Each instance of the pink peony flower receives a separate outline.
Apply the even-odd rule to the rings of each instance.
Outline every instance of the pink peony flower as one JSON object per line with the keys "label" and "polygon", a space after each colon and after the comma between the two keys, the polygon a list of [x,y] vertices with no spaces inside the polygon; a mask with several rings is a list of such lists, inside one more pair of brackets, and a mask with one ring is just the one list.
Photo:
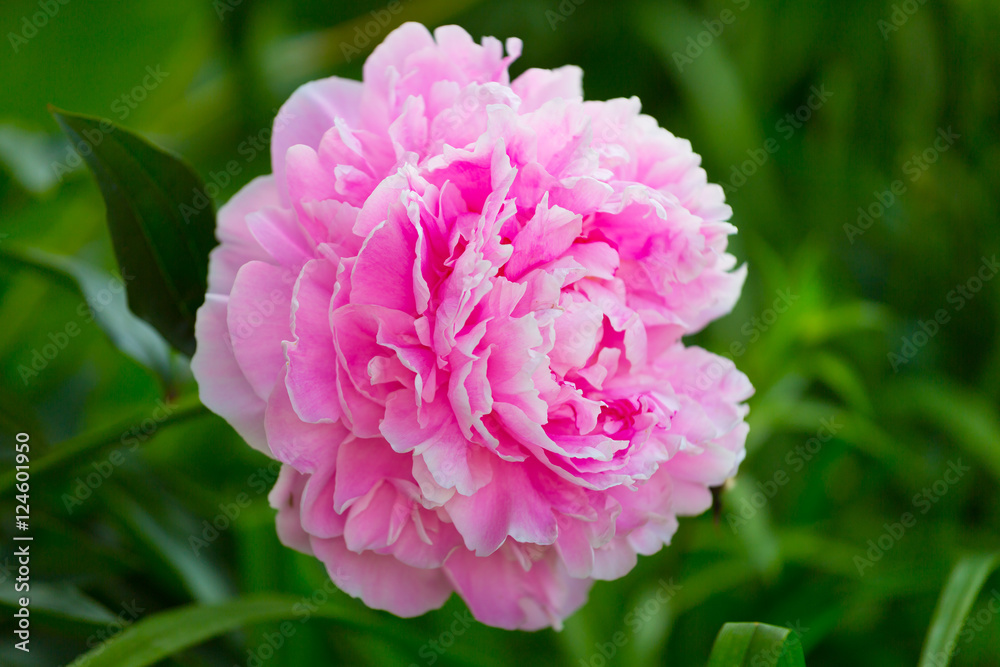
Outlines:
{"label": "pink peony flower", "polygon": [[530,69],[511,83],[507,66],[520,53],[521,41],[485,38],[480,46],[455,25],[430,32],[411,22],[392,32],[365,63],[363,83],[333,77],[301,86],[279,113],[272,141],[273,175],[254,180],[221,209],[205,304],[198,313],[194,370],[205,405],[224,417],[250,445],[285,464],[269,499],[278,510],[277,531],[283,543],[321,559],[337,586],[373,607],[410,617],[438,607],[455,591],[485,624],[514,629],[554,627],[584,603],[593,581],[620,578],[635,566],[638,554],[652,554],[671,541],[680,515],[698,515],[711,505],[710,489],[734,474],[744,455],[746,401],[753,388],[731,362],[680,341],[733,308],[746,273],[725,250],[732,227],[721,187],[709,184],[692,147],[641,114],[638,99],[583,102],[580,68]]}

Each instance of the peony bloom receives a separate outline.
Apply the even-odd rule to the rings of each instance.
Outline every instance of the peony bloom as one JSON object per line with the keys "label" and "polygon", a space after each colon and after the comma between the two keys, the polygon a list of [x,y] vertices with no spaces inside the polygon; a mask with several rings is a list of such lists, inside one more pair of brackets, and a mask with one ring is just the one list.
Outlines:
{"label": "peony bloom", "polygon": [[279,112],[272,139],[273,175],[254,180],[221,209],[206,301],[197,316],[197,351],[192,364],[205,405],[224,417],[250,445],[285,464],[270,497],[283,543],[321,559],[337,586],[373,607],[410,617],[440,606],[456,591],[482,623],[516,630],[555,626],[584,603],[594,579],[616,579],[671,540],[679,515],[698,515],[711,505],[710,489],[734,474],[744,455],[746,401],[753,388],[731,362],[680,341],[733,307],[746,273],[726,251],[730,212],[719,186],[707,184],[697,153],[641,112],[638,99],[583,102],[580,68],[530,69],[511,83],[507,66],[520,54],[520,40],[474,42],[463,29],[450,25],[434,32],[411,22],[392,32],[365,62],[363,83],[333,77],[301,86]]}

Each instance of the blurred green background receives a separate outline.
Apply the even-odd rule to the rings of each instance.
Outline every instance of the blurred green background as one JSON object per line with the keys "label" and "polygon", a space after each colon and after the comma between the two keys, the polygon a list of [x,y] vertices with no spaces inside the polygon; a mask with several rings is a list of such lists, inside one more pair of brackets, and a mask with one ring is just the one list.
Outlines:
{"label": "blurred green background", "polygon": [[[115,343],[98,323],[119,317],[124,304],[97,188],[46,111],[46,104],[109,118],[186,157],[207,182],[223,186],[219,204],[254,176],[271,171],[266,142],[276,109],[301,82],[331,74],[359,79],[363,58],[386,33],[384,2],[265,1],[5,0],[0,11],[0,452],[0,664],[62,665],[136,620],[192,602],[213,603],[252,593],[282,593],[298,604],[291,636],[275,621],[251,623],[161,663],[186,666],[423,665],[439,664],[704,665],[723,622],[760,621],[795,629],[811,665],[915,665],[944,581],[961,554],[1000,549],[1000,420],[1000,280],[989,280],[1000,245],[997,193],[1000,189],[1000,5],[990,0],[793,2],[762,0],[664,2],[580,0],[405,0],[391,22],[459,23],[475,36],[522,37],[525,53],[512,69],[580,64],[589,100],[636,95],[661,125],[692,141],[713,181],[725,184],[738,228],[732,250],[751,269],[740,305],[691,341],[733,358],[754,384],[748,454],[735,487],[722,493],[719,513],[683,521],[672,545],[617,582],[601,582],[562,632],[511,633],[474,625],[455,638],[450,633],[465,608],[455,596],[442,610],[404,622],[327,589],[321,563],[279,545],[266,499],[275,471],[220,419],[200,409],[184,358],[165,360],[155,341],[131,356],[142,331]],[[13,435],[31,434],[32,653],[14,650]],[[999,575],[987,579],[959,638],[954,665],[1000,665]],[[326,596],[347,622],[302,615]],[[235,159],[240,170],[230,183],[217,176]],[[666,604],[656,601],[661,581],[675,584]],[[66,273],[86,278],[84,295]],[[606,649],[620,630],[625,645]]]}

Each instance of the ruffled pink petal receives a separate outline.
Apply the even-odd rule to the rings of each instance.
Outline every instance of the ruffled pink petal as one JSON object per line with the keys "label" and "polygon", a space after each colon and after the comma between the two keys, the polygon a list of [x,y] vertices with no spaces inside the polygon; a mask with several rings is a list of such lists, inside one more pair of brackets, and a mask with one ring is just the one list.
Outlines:
{"label": "ruffled pink petal", "polygon": [[255,260],[269,261],[270,257],[250,231],[247,222],[247,217],[266,207],[278,205],[278,193],[273,175],[257,177],[243,188],[218,210],[216,234],[220,243],[210,254],[208,277],[208,292],[215,294],[229,294],[239,268],[247,262]]}
{"label": "ruffled pink petal", "polygon": [[311,543],[314,553],[325,564],[329,576],[339,588],[353,597],[359,598],[369,607],[388,611],[402,617],[412,617],[443,606],[454,589],[441,569],[422,569],[409,566],[392,556],[375,554],[369,551],[359,554],[348,549],[342,538],[324,539],[312,538]]}
{"label": "ruffled pink petal", "polygon": [[554,70],[531,68],[527,70],[511,83],[512,90],[521,98],[522,102],[519,111],[524,112],[529,112],[537,109],[546,102],[553,99],[583,99],[582,83],[583,71],[577,66],[565,66]]}
{"label": "ruffled pink petal", "polygon": [[284,368],[268,400],[265,416],[265,426],[267,439],[274,457],[303,473],[314,473],[321,464],[333,458],[341,442],[349,436],[349,432],[341,423],[312,423],[304,422],[295,411],[288,394]]}
{"label": "ruffled pink petal", "polygon": [[336,284],[335,268],[328,260],[316,259],[306,264],[295,285],[291,311],[293,340],[287,347],[288,371],[286,386],[296,413],[306,422],[334,421],[342,415],[338,391],[336,352],[329,320],[329,314]]}
{"label": "ruffled pink petal", "polygon": [[276,523],[278,537],[283,544],[306,554],[313,555],[309,534],[303,529],[300,516],[300,506],[302,493],[308,478],[300,473],[290,466],[285,465],[281,468],[277,481],[267,497],[271,507],[277,510]]}
{"label": "ruffled pink petal", "polygon": [[486,624],[511,630],[535,630],[550,626],[561,629],[562,622],[585,602],[592,580],[571,578],[556,558],[550,556],[531,562],[529,557],[541,555],[529,546],[522,549],[527,553],[514,555],[510,550],[504,550],[487,557],[478,557],[466,551],[456,551],[444,567],[449,577],[475,617]]}
{"label": "ruffled pink petal", "polygon": [[279,375],[283,373],[285,362],[282,342],[291,338],[289,322],[294,274],[281,267],[258,261],[243,264],[237,275],[229,301],[227,313],[227,322],[235,358],[247,380],[261,399],[267,400]]}
{"label": "ruffled pink petal", "polygon": [[195,329],[197,347],[191,361],[191,370],[199,386],[199,397],[204,405],[224,418],[249,445],[266,454],[270,455],[263,422],[265,402],[255,391],[241,369],[235,357],[227,323],[228,297],[209,293],[197,313]]}
{"label": "ruffled pink petal", "polygon": [[493,470],[491,481],[472,496],[455,495],[445,504],[448,514],[463,537],[467,548],[480,556],[488,555],[496,551],[508,537],[516,541],[542,545],[552,544],[556,539],[558,533],[556,520],[550,502],[536,486],[526,466],[497,459],[491,462]]}
{"label": "ruffled pink petal", "polygon": [[352,126],[358,125],[363,87],[360,82],[334,77],[307,83],[298,88],[280,109],[274,123],[271,141],[272,169],[282,205],[288,207],[291,203],[285,175],[286,155],[291,147],[300,144],[314,149],[318,148],[322,137],[339,117]]}

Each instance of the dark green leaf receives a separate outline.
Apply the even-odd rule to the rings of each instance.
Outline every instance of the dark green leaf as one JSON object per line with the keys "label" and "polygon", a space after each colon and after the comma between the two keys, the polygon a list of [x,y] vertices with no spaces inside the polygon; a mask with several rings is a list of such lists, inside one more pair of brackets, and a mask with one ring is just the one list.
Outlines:
{"label": "dark green leaf", "polygon": [[194,324],[196,311],[203,301],[207,286],[207,256],[214,245],[215,214],[199,178],[183,161],[107,120],[75,114],[52,108],[52,113],[96,177],[105,202],[112,240],[122,275],[128,277],[128,303],[133,312],[149,322],[177,349],[189,355],[194,352]]}

